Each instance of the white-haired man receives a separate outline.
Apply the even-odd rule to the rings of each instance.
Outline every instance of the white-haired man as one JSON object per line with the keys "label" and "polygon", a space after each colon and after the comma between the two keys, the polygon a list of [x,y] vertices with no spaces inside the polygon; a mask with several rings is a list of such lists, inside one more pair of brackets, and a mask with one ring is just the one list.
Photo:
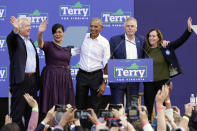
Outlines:
{"label": "white-haired man", "polygon": [[[144,54],[143,49],[144,41],[145,41],[144,37],[141,36],[136,34],[137,30],[137,21],[136,19],[132,17],[128,17],[125,21],[124,25],[124,29],[125,33],[121,35],[113,36],[110,40],[109,42],[110,44],[111,58],[116,59],[134,59],[143,58]],[[131,99],[136,102],[137,102],[139,87],[139,83],[135,82],[129,82],[127,83],[109,83],[111,92],[112,99],[112,103],[115,104],[124,104],[124,95],[125,93],[127,97],[126,105],[129,106],[130,106]]]}
{"label": "white-haired man", "polygon": [[[31,28],[31,24],[29,19],[26,17],[19,17],[17,20],[13,15],[10,19],[11,24],[14,28],[11,32],[7,37],[6,41],[8,46],[9,57],[10,61],[10,91],[12,95],[11,102],[11,117],[13,121],[14,122],[18,123],[21,129],[21,130],[25,130],[27,128],[29,119],[31,114],[31,107],[29,107],[27,102],[25,100],[23,94],[28,93],[35,98],[37,96],[37,92],[39,80],[39,62],[37,52],[32,40],[29,37]],[[22,116],[24,117],[25,121],[25,126],[22,120]]]}

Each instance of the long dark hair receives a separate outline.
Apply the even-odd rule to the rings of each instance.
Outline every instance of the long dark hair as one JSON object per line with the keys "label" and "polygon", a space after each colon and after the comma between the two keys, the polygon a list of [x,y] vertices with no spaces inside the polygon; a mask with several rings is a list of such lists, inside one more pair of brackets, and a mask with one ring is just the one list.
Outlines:
{"label": "long dark hair", "polygon": [[149,31],[146,36],[146,40],[145,47],[146,52],[149,52],[149,50],[151,47],[150,43],[149,42],[149,36],[152,31],[156,31],[157,35],[159,39],[159,40],[157,44],[158,47],[160,47],[163,40],[163,36],[160,30],[158,29],[154,29],[156,28],[149,30]]}

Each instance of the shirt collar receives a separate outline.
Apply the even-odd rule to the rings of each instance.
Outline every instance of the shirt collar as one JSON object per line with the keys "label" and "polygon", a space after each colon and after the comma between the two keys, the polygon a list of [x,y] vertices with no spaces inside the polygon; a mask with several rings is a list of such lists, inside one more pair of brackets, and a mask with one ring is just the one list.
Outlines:
{"label": "shirt collar", "polygon": [[99,40],[97,41],[101,40],[101,35],[99,33],[99,36],[97,38],[93,39],[90,37],[90,33],[88,33],[87,38],[94,40]]}
{"label": "shirt collar", "polygon": [[125,40],[129,41],[130,42],[135,43],[135,35],[133,39],[134,40],[129,40],[126,34],[125,35]]}
{"label": "shirt collar", "polygon": [[24,40],[30,40],[30,38],[29,35],[27,39],[21,35],[19,34],[20,37]]}

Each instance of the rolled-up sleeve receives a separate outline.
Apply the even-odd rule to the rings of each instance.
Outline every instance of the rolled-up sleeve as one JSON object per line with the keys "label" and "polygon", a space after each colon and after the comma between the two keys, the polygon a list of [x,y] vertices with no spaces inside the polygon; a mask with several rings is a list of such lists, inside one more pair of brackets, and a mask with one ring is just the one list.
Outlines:
{"label": "rolled-up sleeve", "polygon": [[110,46],[108,41],[106,40],[104,44],[104,48],[103,61],[103,65],[105,68],[106,63],[107,64],[110,57]]}

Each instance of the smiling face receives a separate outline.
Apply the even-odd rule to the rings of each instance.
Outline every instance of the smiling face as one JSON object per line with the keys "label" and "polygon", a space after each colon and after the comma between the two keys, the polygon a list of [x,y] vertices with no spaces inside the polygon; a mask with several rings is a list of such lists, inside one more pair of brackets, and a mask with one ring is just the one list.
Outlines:
{"label": "smiling face", "polygon": [[20,29],[19,27],[19,31],[20,35],[21,35],[26,38],[30,35],[31,27],[30,21],[28,20],[24,20],[21,24]]}
{"label": "smiling face", "polygon": [[53,33],[54,40],[57,44],[61,44],[64,36],[64,30],[63,32],[62,28],[57,28],[54,34]]}
{"label": "smiling face", "polygon": [[163,40],[163,36],[159,29],[151,29],[146,36],[146,40],[148,43],[148,44],[151,48],[155,48],[161,45],[161,44]]}
{"label": "smiling face", "polygon": [[149,33],[149,38],[148,38],[150,45],[150,46],[154,48],[155,47],[157,47],[158,43],[159,39],[160,40],[156,31],[153,31]]}
{"label": "smiling face", "polygon": [[127,36],[128,37],[133,37],[135,34],[137,30],[137,22],[134,20],[129,20],[125,22],[124,29]]}
{"label": "smiling face", "polygon": [[92,22],[91,20],[90,27],[90,36],[93,40],[94,39],[98,37],[100,32],[103,28],[103,26],[102,26],[100,21],[94,20]]}

